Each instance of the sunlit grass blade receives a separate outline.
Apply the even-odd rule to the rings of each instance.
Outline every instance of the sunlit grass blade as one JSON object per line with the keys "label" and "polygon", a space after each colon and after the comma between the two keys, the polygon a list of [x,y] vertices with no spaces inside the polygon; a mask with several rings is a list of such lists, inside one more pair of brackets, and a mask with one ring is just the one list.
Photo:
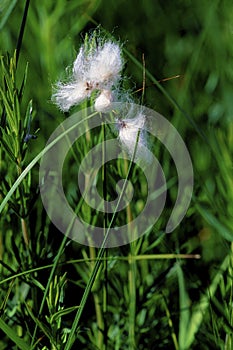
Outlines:
{"label": "sunlit grass blade", "polygon": [[17,336],[17,335],[14,329],[13,329],[9,326],[1,319],[0,320],[0,328],[9,338],[10,339],[17,345],[20,350],[29,350],[30,348],[29,346],[24,340]]}
{"label": "sunlit grass blade", "polygon": [[17,2],[17,0],[9,0],[7,4],[7,5],[4,6],[8,8],[7,9],[3,8],[2,10],[2,8],[0,9],[3,13],[0,20],[0,30],[2,30],[7,21],[11,14]]}
{"label": "sunlit grass blade", "polygon": [[193,311],[189,321],[189,325],[185,338],[185,349],[189,349],[190,347],[193,343],[195,339],[195,335],[200,327],[203,321],[205,314],[207,310],[210,305],[210,300],[214,295],[219,284],[223,277],[224,272],[226,271],[229,265],[230,257],[228,254],[221,265],[218,270],[209,287],[206,291],[201,297],[199,302],[194,311]]}
{"label": "sunlit grass blade", "polygon": [[176,266],[178,278],[179,288],[179,306],[180,310],[179,333],[178,342],[179,340],[179,350],[186,350],[187,330],[188,330],[190,326],[189,321],[190,323],[190,301],[186,288],[184,275],[181,267],[178,263]]}
{"label": "sunlit grass blade", "polygon": [[214,228],[222,237],[231,242],[233,239],[233,232],[216,218],[216,216],[212,214],[208,208],[206,208],[200,204],[196,204],[196,207],[198,211],[210,226]]}

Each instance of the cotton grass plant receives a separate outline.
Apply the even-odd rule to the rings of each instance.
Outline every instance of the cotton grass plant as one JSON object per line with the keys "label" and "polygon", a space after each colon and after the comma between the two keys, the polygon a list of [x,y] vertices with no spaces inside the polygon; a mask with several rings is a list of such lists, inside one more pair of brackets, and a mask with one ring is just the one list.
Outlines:
{"label": "cotton grass plant", "polygon": [[[185,2],[165,6],[153,1],[139,5],[136,12],[133,2],[127,2],[127,12],[122,6],[122,38],[127,33],[130,39],[123,45],[109,34],[98,29],[94,34],[84,28],[98,6],[99,1],[75,3],[58,0],[56,5],[44,0],[39,5],[31,1],[28,14],[22,2],[5,1],[0,5],[1,51],[0,122],[1,155],[0,210],[0,349],[134,349],[232,349],[232,245],[232,192],[232,125],[228,124],[226,133],[223,124],[224,108],[230,110],[230,91],[224,72],[231,78],[232,68],[228,61],[232,51],[229,18],[233,8],[230,2],[218,12],[218,1],[214,1],[211,7],[198,1],[191,10]],[[108,250],[82,246],[70,241],[54,228],[44,211],[38,193],[37,165],[45,151],[44,141],[59,123],[75,110],[84,110],[83,120],[88,124],[84,109],[91,106],[94,112],[104,114],[114,101],[134,101],[135,96],[142,97],[135,90],[142,91],[144,101],[162,111],[176,125],[188,144],[194,165],[196,184],[192,203],[185,219],[173,234],[166,235],[163,231],[176,195],[176,174],[168,154],[158,142],[154,142],[153,151],[161,162],[167,178],[168,198],[164,212],[155,226],[142,237],[129,245]],[[105,223],[107,229],[111,223],[111,216],[98,214],[85,204],[76,189],[76,177],[81,155],[85,156],[90,148],[112,135],[118,139],[119,145],[132,158],[147,158],[143,146],[152,146],[143,128],[146,119],[143,113],[135,118],[129,115],[122,119],[113,116],[116,128],[111,130],[103,126],[89,133],[72,148],[64,168],[64,184],[69,202],[77,214],[90,223]],[[118,160],[105,165],[96,180],[99,191],[108,201],[116,198],[116,180],[128,177],[134,186],[136,203],[129,206],[121,219],[130,222],[140,211],[147,193],[145,178],[140,168],[125,160]],[[169,70],[162,73],[165,77],[184,72],[184,78],[165,84],[158,83],[154,74],[161,74],[162,62],[170,63]],[[148,55],[144,60],[132,46],[133,38],[144,38],[138,47],[149,37]],[[111,4],[103,2],[100,12],[104,23],[114,22]],[[132,25],[128,18],[138,15],[147,17],[147,28]],[[151,39],[156,17],[158,24],[156,28],[157,42]],[[23,13],[25,14],[19,34],[19,22]],[[82,41],[80,32],[89,34]],[[52,100],[58,107],[51,103],[51,85],[53,85]],[[15,45],[18,36],[23,45]],[[64,71],[74,61],[71,71]],[[130,71],[131,79],[126,78],[126,71]],[[182,38],[175,28],[182,30]],[[157,60],[151,60],[155,51]],[[67,77],[56,82],[62,75]],[[138,83],[131,82],[135,76]],[[224,69],[221,59],[224,55]],[[62,20],[63,26],[56,25]]]}
{"label": "cotton grass plant", "polygon": [[89,39],[88,34],[82,47],[81,47],[73,65],[73,72],[70,81],[65,84],[59,82],[56,87],[56,91],[53,96],[54,101],[63,111],[67,111],[74,105],[80,104],[84,100],[90,97],[93,91],[97,90],[99,94],[95,102],[95,107],[102,112],[101,103],[102,100],[104,106],[111,103],[113,94],[112,90],[117,84],[121,78],[120,74],[123,68],[123,61],[121,51],[119,44],[103,38],[95,31]]}

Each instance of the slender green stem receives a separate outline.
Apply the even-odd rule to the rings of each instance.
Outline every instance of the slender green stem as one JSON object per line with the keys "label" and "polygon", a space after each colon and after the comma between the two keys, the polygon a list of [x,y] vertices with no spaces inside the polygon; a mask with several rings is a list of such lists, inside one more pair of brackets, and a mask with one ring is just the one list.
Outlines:
{"label": "slender green stem", "polygon": [[122,190],[119,196],[117,204],[109,225],[105,235],[100,249],[98,253],[97,259],[91,275],[86,287],[80,303],[80,307],[78,310],[76,315],[66,344],[64,350],[70,350],[74,340],[74,336],[80,320],[82,314],[92,287],[94,283],[96,276],[101,265],[105,250],[110,231],[111,228],[115,219],[117,212],[118,209],[127,186],[127,181],[133,165],[133,161],[131,160],[129,168],[126,179],[123,184]]}
{"label": "slender green stem", "polygon": [[[107,295],[108,275],[107,260],[108,252],[109,251],[105,250],[104,255],[103,266],[104,280],[102,296],[103,302],[103,342],[102,347],[99,348],[103,350],[107,349],[107,327],[106,322],[107,302]],[[108,225],[108,214],[106,209],[107,193],[107,181],[106,160],[106,146],[105,142],[106,138],[106,133],[105,124],[103,120],[102,125],[102,132],[103,136],[102,149],[102,165],[103,163],[102,172],[103,194],[103,198],[105,202],[104,221],[104,234],[106,234],[106,230]]]}
{"label": "slender green stem", "polygon": [[[134,258],[135,256],[135,243],[133,238],[133,242],[130,243],[130,251],[128,257],[128,262],[129,266],[128,275],[129,297],[129,335],[128,340],[129,344],[128,345],[130,349],[134,349],[136,347],[135,338],[135,329],[136,307],[136,263]],[[126,208],[127,214],[128,233],[129,235],[133,233],[135,233],[134,232],[131,227],[131,222],[133,218],[133,216],[130,204]],[[128,163],[126,159],[124,159],[124,170],[127,175],[128,167]]]}
{"label": "slender green stem", "polygon": [[[103,312],[102,308],[101,295],[99,287],[98,281],[95,281],[95,288],[92,289],[93,296],[95,307],[97,326],[98,330],[97,341],[97,345],[99,349],[104,349],[104,332],[105,326]],[[105,200],[106,196],[105,181],[105,149],[104,142],[102,142],[102,165],[103,163],[102,172],[103,193],[103,197]],[[91,274],[92,272],[95,264],[94,262],[96,258],[96,251],[95,247],[90,246],[89,248],[90,258],[92,259],[90,264],[91,268]],[[103,140],[105,140],[104,127],[104,123],[102,123],[102,132]],[[105,227],[105,214],[104,216],[104,229]]]}
{"label": "slender green stem", "polygon": [[[95,281],[95,286],[92,290],[95,307],[97,325],[98,329],[97,344],[98,348],[101,349],[103,348],[104,340],[104,322],[102,308],[101,298],[100,294],[100,290],[98,281]],[[90,266],[91,266],[91,273],[92,273],[94,266],[94,262],[96,258],[95,249],[95,247],[89,247],[90,256],[92,259]]]}
{"label": "slender green stem", "polygon": [[130,245],[130,252],[128,258],[129,270],[128,274],[129,292],[129,348],[132,349],[136,349],[135,334],[135,329],[136,309],[136,263],[134,258],[133,258],[135,253],[134,251],[134,247],[135,243],[133,241]]}
{"label": "slender green stem", "polygon": [[23,15],[22,21],[21,25],[18,39],[17,43],[16,52],[16,67],[18,62],[20,52],[21,50],[22,42],[25,29],[27,17],[29,5],[30,4],[30,0],[26,0],[26,2]]}
{"label": "slender green stem", "polygon": [[[132,258],[136,261],[148,260],[179,259],[200,259],[201,256],[198,254],[149,254],[145,255],[141,255],[135,256]],[[0,285],[18,277],[21,277],[25,275],[32,274],[33,272],[37,272],[42,270],[49,269],[53,267],[53,263],[48,265],[42,266],[27,270],[16,274],[16,273],[0,281]],[[81,263],[89,261],[96,261],[97,259],[98,258],[91,259],[93,258],[85,259],[87,258],[83,259],[78,259],[66,261],[61,263],[59,263],[59,266],[69,265],[70,264]],[[108,257],[101,259],[104,261],[115,261],[113,260],[122,261],[128,261],[128,257],[119,256],[116,256],[112,257]],[[0,265],[1,263],[4,267],[4,264],[0,259]]]}

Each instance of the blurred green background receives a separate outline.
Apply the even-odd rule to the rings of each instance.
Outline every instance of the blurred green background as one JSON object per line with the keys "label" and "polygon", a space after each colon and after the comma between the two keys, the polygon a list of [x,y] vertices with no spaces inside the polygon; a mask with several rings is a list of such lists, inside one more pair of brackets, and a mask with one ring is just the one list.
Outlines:
{"label": "blurred green background", "polygon": [[[124,44],[125,49],[135,57],[158,81],[178,75],[180,77],[159,83],[180,108],[173,105],[148,77],[145,82],[144,104],[160,113],[173,123],[185,140],[191,155],[194,167],[196,190],[194,197],[202,200],[211,213],[204,218],[212,224],[217,221],[211,215],[216,216],[223,226],[217,228],[228,236],[232,228],[232,182],[231,178],[232,136],[232,93],[233,69],[232,65],[233,51],[232,43],[233,29],[232,25],[233,7],[231,1],[165,1],[145,1],[135,4],[130,1],[61,1],[43,1],[30,3],[18,66],[18,79],[21,80],[27,61],[29,65],[27,85],[24,98],[25,104],[32,98],[35,111],[34,130],[40,128],[37,141],[30,144],[30,149],[32,156],[41,150],[51,133],[64,117],[51,102],[52,86],[60,79],[66,77],[66,68],[71,66],[85,33],[99,25],[111,33]],[[12,1],[2,0],[0,9],[1,19],[1,31],[0,36],[2,53],[8,52],[13,54],[17,41],[25,4],[23,1]],[[133,91],[136,102],[142,98],[143,72],[125,53],[126,64],[124,75],[129,77],[128,87]],[[206,211],[201,208],[202,214]]]}
{"label": "blurred green background", "polygon": [[[184,139],[193,161],[195,184],[192,202],[186,217],[175,232],[164,238],[162,245],[151,249],[152,253],[169,253],[180,252],[201,254],[201,260],[184,262],[183,268],[186,282],[186,290],[182,284],[182,276],[179,272],[179,286],[174,286],[166,274],[167,265],[162,263],[153,267],[154,261],[147,271],[149,283],[146,305],[150,307],[150,296],[161,283],[167,291],[167,306],[177,323],[174,327],[176,333],[182,334],[182,325],[189,321],[184,317],[180,323],[179,312],[182,306],[179,302],[179,293],[183,290],[183,307],[199,301],[201,292],[208,286],[213,286],[214,277],[221,267],[231,249],[233,221],[233,181],[232,177],[233,135],[233,6],[232,0],[194,1],[184,0],[170,1],[146,0],[138,2],[131,0],[95,0],[91,1],[83,0],[42,0],[30,2],[17,71],[17,80],[21,82],[27,62],[29,69],[23,103],[27,104],[32,99],[36,113],[30,130],[34,132],[39,128],[38,138],[29,142],[29,158],[33,158],[44,146],[49,136],[65,117],[51,102],[52,86],[66,75],[66,68],[71,66],[86,32],[100,25],[117,39],[124,43],[126,64],[124,74],[129,77],[127,84],[134,94],[136,101],[141,101],[143,82],[146,86],[143,98],[143,104],[161,113],[175,126]],[[230,288],[226,281],[226,286],[220,288],[215,304],[209,307],[209,313],[191,349],[224,349],[226,335],[232,333],[232,315],[228,308]],[[8,0],[0,0],[0,55],[8,53],[12,56],[16,47],[26,1]],[[155,348],[168,349],[173,348],[167,337],[170,331],[163,332],[157,322],[154,326],[158,335],[151,334],[149,325],[145,325],[145,342],[138,340],[138,344],[144,344],[145,349],[155,343]],[[144,81],[143,65],[165,90],[167,94],[160,90],[148,75]],[[138,60],[139,66],[129,57],[128,52]],[[73,247],[68,253],[75,256],[77,248]],[[174,303],[168,288],[174,288]],[[162,222],[166,221],[168,216],[165,210]],[[166,173],[169,173],[169,163],[165,163]],[[139,319],[144,323],[142,308]],[[153,302],[162,296],[158,293]],[[150,315],[149,319],[155,319],[156,315]],[[122,248],[122,253],[127,252],[127,248]],[[162,315],[158,307],[158,318]],[[154,236],[147,241],[153,242]],[[178,75],[177,79],[168,79]],[[157,340],[153,344],[153,336]],[[125,269],[123,275],[128,275]],[[178,322],[181,328],[178,332]]]}

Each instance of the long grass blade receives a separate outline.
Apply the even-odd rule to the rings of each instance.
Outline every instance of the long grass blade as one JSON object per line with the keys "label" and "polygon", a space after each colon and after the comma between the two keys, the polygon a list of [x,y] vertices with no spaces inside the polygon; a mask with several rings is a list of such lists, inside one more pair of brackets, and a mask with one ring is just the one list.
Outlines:
{"label": "long grass blade", "polygon": [[16,335],[15,330],[10,327],[1,319],[0,320],[0,328],[9,338],[10,339],[17,345],[20,350],[29,350],[30,348],[28,344],[26,342]]}

